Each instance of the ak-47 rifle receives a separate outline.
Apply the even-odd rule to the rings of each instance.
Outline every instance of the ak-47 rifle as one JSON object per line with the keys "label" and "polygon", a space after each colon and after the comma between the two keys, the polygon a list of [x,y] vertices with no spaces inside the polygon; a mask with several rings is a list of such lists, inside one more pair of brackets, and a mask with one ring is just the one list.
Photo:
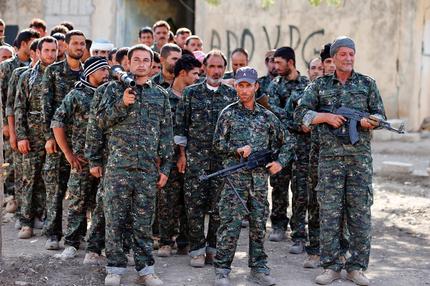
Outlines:
{"label": "ak-47 rifle", "polygon": [[204,181],[208,180],[212,178],[220,177],[224,177],[232,189],[234,193],[239,200],[246,211],[247,214],[249,214],[249,211],[244,200],[241,197],[234,186],[230,179],[229,175],[245,170],[250,170],[254,169],[258,167],[265,167],[269,163],[275,161],[277,157],[275,153],[271,151],[267,150],[260,151],[252,152],[246,161],[242,159],[240,163],[236,165],[231,166],[224,169],[216,172],[209,175],[203,175],[199,177],[199,181]]}
{"label": "ak-47 rifle", "polygon": [[[398,129],[392,127],[390,123],[386,121],[372,115],[366,112],[359,111],[351,108],[345,107],[340,107],[336,109],[328,108],[323,108],[319,110],[323,112],[327,112],[345,117],[348,121],[348,128],[349,138],[352,145],[356,144],[359,140],[358,129],[357,131],[358,124],[362,118],[367,118],[376,123],[377,128],[384,129],[401,134],[404,134],[404,126],[403,122]],[[340,133],[343,133],[340,131],[339,136],[343,136]],[[339,130],[343,127],[340,127]]]}

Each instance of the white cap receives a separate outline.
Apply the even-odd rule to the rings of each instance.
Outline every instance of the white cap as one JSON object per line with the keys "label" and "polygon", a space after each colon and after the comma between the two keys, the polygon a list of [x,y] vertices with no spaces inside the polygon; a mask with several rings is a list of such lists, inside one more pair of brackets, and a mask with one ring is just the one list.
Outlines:
{"label": "white cap", "polygon": [[94,40],[91,46],[90,51],[97,50],[109,51],[113,49],[114,47],[113,43],[110,42],[106,40],[98,39],[100,40]]}

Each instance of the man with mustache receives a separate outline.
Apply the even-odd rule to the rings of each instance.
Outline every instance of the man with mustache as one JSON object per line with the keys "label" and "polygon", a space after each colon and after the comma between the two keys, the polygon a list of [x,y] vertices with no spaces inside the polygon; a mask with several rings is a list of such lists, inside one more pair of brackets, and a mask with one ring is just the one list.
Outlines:
{"label": "man with mustache", "polygon": [[152,50],[159,53],[164,45],[168,43],[170,30],[170,26],[166,21],[160,20],[155,23],[152,28],[154,35],[154,43],[151,47]]}
{"label": "man with mustache", "polygon": [[341,249],[339,241],[342,228],[344,213],[347,217],[347,226],[351,234],[349,250],[351,255],[347,260],[345,266],[347,273],[346,278],[358,285],[369,285],[369,281],[363,272],[367,269],[369,261],[371,234],[371,206],[373,202],[372,175],[373,177],[371,150],[371,130],[378,126],[378,120],[363,118],[358,123],[359,141],[352,145],[348,133],[348,128],[337,128],[350,124],[345,117],[323,111],[331,108],[346,107],[372,114],[374,119],[385,119],[384,105],[375,81],[371,78],[355,71],[354,66],[356,51],[354,42],[350,37],[341,36],[334,41],[330,48],[330,55],[336,67],[336,72],[317,79],[308,86],[295,113],[296,121],[308,127],[317,124],[320,141],[318,180],[318,201],[320,205],[320,231],[321,265],[325,271],[316,277],[316,284],[327,285],[341,278],[340,272],[343,266],[339,256]]}
{"label": "man with mustache", "polygon": [[[82,71],[82,66],[80,60],[83,55],[86,45],[85,36],[80,30],[73,30],[66,33],[65,40],[67,47],[66,60],[54,63],[46,68],[42,81],[42,87],[43,91],[42,100],[42,120],[43,132],[46,140],[45,147],[47,155],[43,169],[43,178],[45,183],[46,193],[46,207],[47,211],[44,232],[48,238],[44,248],[50,250],[55,250],[59,249],[59,241],[62,235],[62,202],[65,194],[70,173],[70,166],[64,155],[58,147],[51,126],[51,121],[56,110],[60,105],[64,97],[74,86],[75,82],[79,80],[80,75]],[[71,129],[66,127],[67,138],[71,138]],[[83,224],[82,228],[86,227]]]}
{"label": "man with mustache", "polygon": [[[236,93],[234,89],[222,83],[223,77],[227,64],[226,56],[220,51],[214,50],[206,55],[203,63],[206,73],[206,80],[186,88],[176,111],[175,143],[179,146],[180,151],[177,164],[179,173],[185,173],[185,206],[187,213],[189,232],[190,254],[191,258],[190,263],[192,267],[203,267],[205,263],[212,264],[216,249],[216,234],[219,224],[219,219],[217,207],[221,181],[217,180],[202,183],[197,179],[202,172],[212,173],[221,169],[222,167],[220,158],[213,153],[212,140],[218,116],[222,109],[237,99]],[[205,237],[204,217],[209,212],[209,224],[207,236]]]}

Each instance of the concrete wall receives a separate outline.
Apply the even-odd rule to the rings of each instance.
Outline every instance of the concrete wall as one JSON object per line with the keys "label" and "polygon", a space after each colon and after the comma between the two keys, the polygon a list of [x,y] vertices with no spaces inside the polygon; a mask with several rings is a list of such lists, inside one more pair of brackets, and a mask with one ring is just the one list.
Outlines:
{"label": "concrete wall", "polygon": [[369,75],[376,79],[385,103],[388,116],[408,119],[410,127],[416,129],[423,117],[430,115],[428,104],[429,90],[423,91],[420,87],[421,70],[417,67],[421,66],[422,60],[421,52],[424,12],[430,1],[374,0],[352,1],[344,0],[339,7],[323,4],[318,7],[311,6],[307,0],[287,1],[278,0],[270,7],[263,9],[259,0],[240,1],[221,1],[219,6],[208,5],[206,1],[196,1],[196,33],[203,37],[205,49],[219,48],[228,54],[237,47],[244,47],[251,53],[251,65],[256,66],[261,74],[265,73],[264,64],[264,54],[267,50],[282,46],[290,46],[295,49],[298,68],[302,73],[306,73],[306,63],[318,54],[320,47],[340,35],[347,35],[355,39],[357,48],[356,70]]}

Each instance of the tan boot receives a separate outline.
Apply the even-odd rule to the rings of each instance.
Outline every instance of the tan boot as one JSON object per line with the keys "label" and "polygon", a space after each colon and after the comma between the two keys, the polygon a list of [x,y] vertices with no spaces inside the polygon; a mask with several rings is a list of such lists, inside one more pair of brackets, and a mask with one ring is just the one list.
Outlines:
{"label": "tan boot", "polygon": [[320,263],[320,256],[316,255],[308,255],[305,260],[303,266],[305,268],[318,268]]}
{"label": "tan boot", "polygon": [[368,279],[362,271],[354,270],[352,271],[347,273],[347,274],[346,278],[351,281],[355,283],[356,285],[365,286],[369,285],[370,283],[369,279]]}
{"label": "tan boot", "polygon": [[121,284],[121,275],[108,273],[105,278],[105,286],[120,286]]}
{"label": "tan boot", "polygon": [[340,272],[337,272],[333,270],[329,269],[325,269],[321,274],[316,277],[315,282],[318,284],[322,285],[326,285],[330,284],[334,281],[341,278]]}
{"label": "tan boot", "polygon": [[203,253],[202,255],[194,256],[196,257],[191,257],[190,264],[193,267],[200,268],[204,267],[205,263],[205,256]]}
{"label": "tan boot", "polygon": [[27,226],[23,226],[19,232],[18,234],[18,238],[23,239],[28,239],[32,237],[33,236],[33,232],[32,228]]}
{"label": "tan boot", "polygon": [[172,254],[172,247],[169,245],[165,245],[161,246],[158,250],[157,255],[160,257],[170,257]]}
{"label": "tan boot", "polygon": [[87,252],[89,253],[86,253],[83,263],[85,265],[101,265],[105,263],[105,261],[104,257],[96,253],[92,252]]}
{"label": "tan boot", "polygon": [[151,286],[159,286],[164,285],[161,279],[154,274],[147,274],[149,275],[139,276],[137,277],[136,283],[140,285]]}

